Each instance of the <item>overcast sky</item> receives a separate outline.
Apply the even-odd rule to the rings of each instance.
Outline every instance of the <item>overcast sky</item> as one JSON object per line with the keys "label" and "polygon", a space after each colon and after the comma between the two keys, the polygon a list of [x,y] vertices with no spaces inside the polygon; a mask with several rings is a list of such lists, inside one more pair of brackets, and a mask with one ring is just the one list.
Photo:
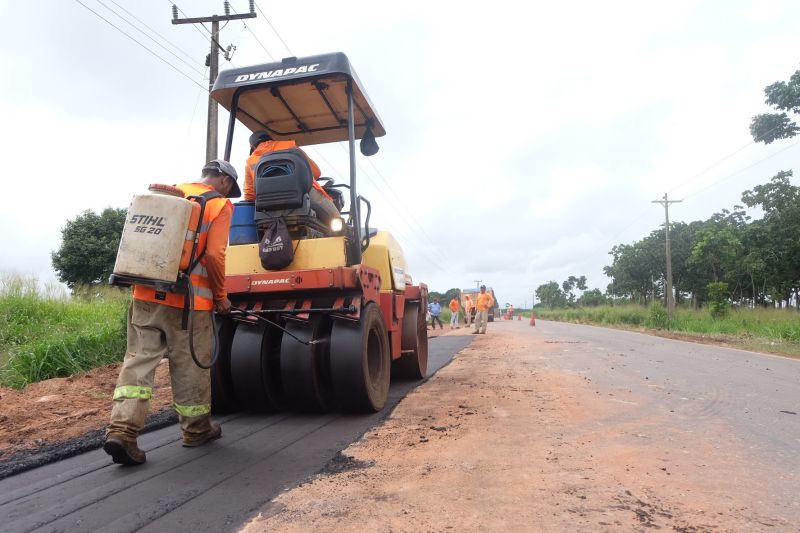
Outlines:
{"label": "overcast sky", "polygon": [[[666,194],[684,201],[669,210],[673,221],[701,220],[740,201],[740,194],[785,169],[797,170],[798,139],[754,145],[747,129],[752,116],[765,111],[763,87],[800,69],[800,3],[793,1],[691,1],[406,2],[387,4],[379,2],[260,2],[257,19],[227,24],[220,42],[238,47],[231,63],[222,62],[222,68],[335,51],[347,53],[388,131],[376,156],[360,160],[359,191],[372,201],[374,225],[394,232],[404,247],[414,279],[442,292],[452,287],[474,287],[477,279],[494,288],[501,304],[528,305],[538,284],[586,274],[590,287],[605,289],[610,280],[601,273],[612,245],[641,239],[663,223],[664,209],[650,201]],[[10,195],[0,216],[5,235],[0,270],[53,279],[49,253],[58,248],[63,224],[83,211],[125,206],[151,182],[183,182],[197,177],[205,155],[206,100],[203,93],[208,34],[201,27],[172,26],[169,0],[80,0],[154,52],[148,52],[75,0],[0,1],[5,46],[0,87],[4,182]],[[336,143],[309,152],[327,176],[347,177],[347,153]],[[223,12],[222,0],[186,0],[177,4],[189,18]],[[241,172],[247,153],[241,139],[231,160]],[[247,0],[231,0],[235,11],[247,11]]]}

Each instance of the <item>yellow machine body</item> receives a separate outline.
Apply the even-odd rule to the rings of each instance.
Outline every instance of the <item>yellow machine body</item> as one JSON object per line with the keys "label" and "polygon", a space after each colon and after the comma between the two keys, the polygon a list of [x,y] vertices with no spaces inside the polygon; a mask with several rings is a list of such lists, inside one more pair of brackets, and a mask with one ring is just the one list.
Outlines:
{"label": "yellow machine body", "polygon": [[[362,263],[379,271],[382,281],[381,292],[403,291],[409,280],[407,273],[407,265],[401,247],[390,233],[379,230],[370,240],[369,246],[363,253]],[[291,264],[281,271],[292,271],[346,266],[345,240],[343,236],[293,241],[294,258]],[[259,256],[258,244],[229,245],[226,257],[226,276],[245,275],[270,272],[262,267]]]}

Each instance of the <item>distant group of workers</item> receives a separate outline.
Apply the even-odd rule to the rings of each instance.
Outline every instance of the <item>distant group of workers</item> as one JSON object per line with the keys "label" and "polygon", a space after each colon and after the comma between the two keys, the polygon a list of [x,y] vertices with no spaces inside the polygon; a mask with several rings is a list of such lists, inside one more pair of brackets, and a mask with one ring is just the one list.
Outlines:
{"label": "distant group of workers", "polygon": [[[116,464],[139,465],[146,461],[145,452],[138,448],[137,438],[144,425],[150,407],[156,368],[165,356],[169,361],[174,407],[179,416],[184,447],[197,447],[222,436],[221,426],[211,423],[211,372],[194,364],[189,347],[189,331],[184,328],[186,313],[193,313],[194,348],[200,364],[209,365],[212,357],[213,310],[220,314],[230,313],[231,305],[224,287],[226,252],[233,207],[229,199],[242,197],[236,170],[229,162],[219,159],[205,163],[198,181],[176,185],[187,196],[205,196],[207,200],[196,253],[201,259],[190,275],[193,288],[193,311],[186,309],[186,297],[183,293],[161,292],[150,286],[134,285],[132,301],[127,319],[127,349],[113,395],[112,410],[103,448]],[[250,154],[245,168],[244,193],[245,200],[255,200],[255,168],[261,157],[270,152],[298,148],[294,140],[273,141],[266,132],[260,131],[250,136]],[[314,178],[309,196],[314,209],[322,219],[338,216],[338,212],[330,196],[317,182],[321,174],[319,167],[306,155]]]}
{"label": "distant group of workers", "polygon": [[[488,321],[488,310],[493,307],[495,302],[491,294],[486,291],[486,286],[481,284],[480,291],[476,298],[476,302],[473,302],[469,294],[464,295],[464,312],[466,327],[470,327],[471,322],[474,320],[475,328],[472,332],[474,334],[485,334]],[[432,302],[428,304],[428,314],[431,323],[429,327],[435,331],[437,322],[440,328],[444,330],[443,325],[439,317],[442,309],[438,298],[433,298]],[[461,305],[457,298],[453,297],[448,305],[451,312],[450,329],[459,329],[459,317]]]}

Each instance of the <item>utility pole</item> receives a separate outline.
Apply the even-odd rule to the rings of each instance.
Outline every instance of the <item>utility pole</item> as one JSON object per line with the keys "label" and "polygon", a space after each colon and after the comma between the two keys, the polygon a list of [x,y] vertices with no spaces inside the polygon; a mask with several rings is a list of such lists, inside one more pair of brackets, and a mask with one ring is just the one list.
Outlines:
{"label": "utility pole", "polygon": [[[254,0],[250,0],[249,5],[250,13],[230,15],[230,3],[226,0],[224,4],[224,16],[213,15],[205,17],[189,18],[178,18],[178,5],[172,4],[172,24],[202,24],[210,21],[212,27],[210,43],[210,51],[206,63],[210,70],[209,77],[209,93],[212,88],[218,74],[219,64],[219,50],[224,52],[226,60],[230,60],[231,52],[236,49],[232,45],[225,49],[219,44],[219,22],[252,18],[257,17],[254,8]],[[206,143],[206,162],[217,159],[218,135],[218,105],[209,95],[208,104],[207,136]]]}
{"label": "utility pole", "polygon": [[480,286],[480,284],[482,280],[474,280],[476,283],[476,288],[479,288]]}
{"label": "utility pole", "polygon": [[669,204],[682,202],[682,200],[668,200],[668,195],[666,192],[662,200],[654,200],[650,203],[658,203],[663,205],[665,209],[666,262],[666,273],[667,277],[666,282],[666,302],[669,319],[673,318],[675,304],[674,299],[672,273],[671,253],[669,227],[669,211],[668,213]]}

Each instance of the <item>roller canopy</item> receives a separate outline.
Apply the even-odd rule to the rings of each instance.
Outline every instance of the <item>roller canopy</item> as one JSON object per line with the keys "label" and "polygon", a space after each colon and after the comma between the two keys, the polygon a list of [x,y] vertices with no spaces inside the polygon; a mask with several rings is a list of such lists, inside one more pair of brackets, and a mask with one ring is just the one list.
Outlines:
{"label": "roller canopy", "polygon": [[213,87],[210,95],[230,112],[238,95],[236,118],[252,131],[266,130],[274,140],[293,139],[301,146],[348,140],[347,113],[347,83],[352,80],[354,100],[355,135],[357,139],[363,138],[368,124],[376,138],[385,135],[385,129],[345,55],[341,52],[300,58],[291,57],[278,62],[221,71]]}

